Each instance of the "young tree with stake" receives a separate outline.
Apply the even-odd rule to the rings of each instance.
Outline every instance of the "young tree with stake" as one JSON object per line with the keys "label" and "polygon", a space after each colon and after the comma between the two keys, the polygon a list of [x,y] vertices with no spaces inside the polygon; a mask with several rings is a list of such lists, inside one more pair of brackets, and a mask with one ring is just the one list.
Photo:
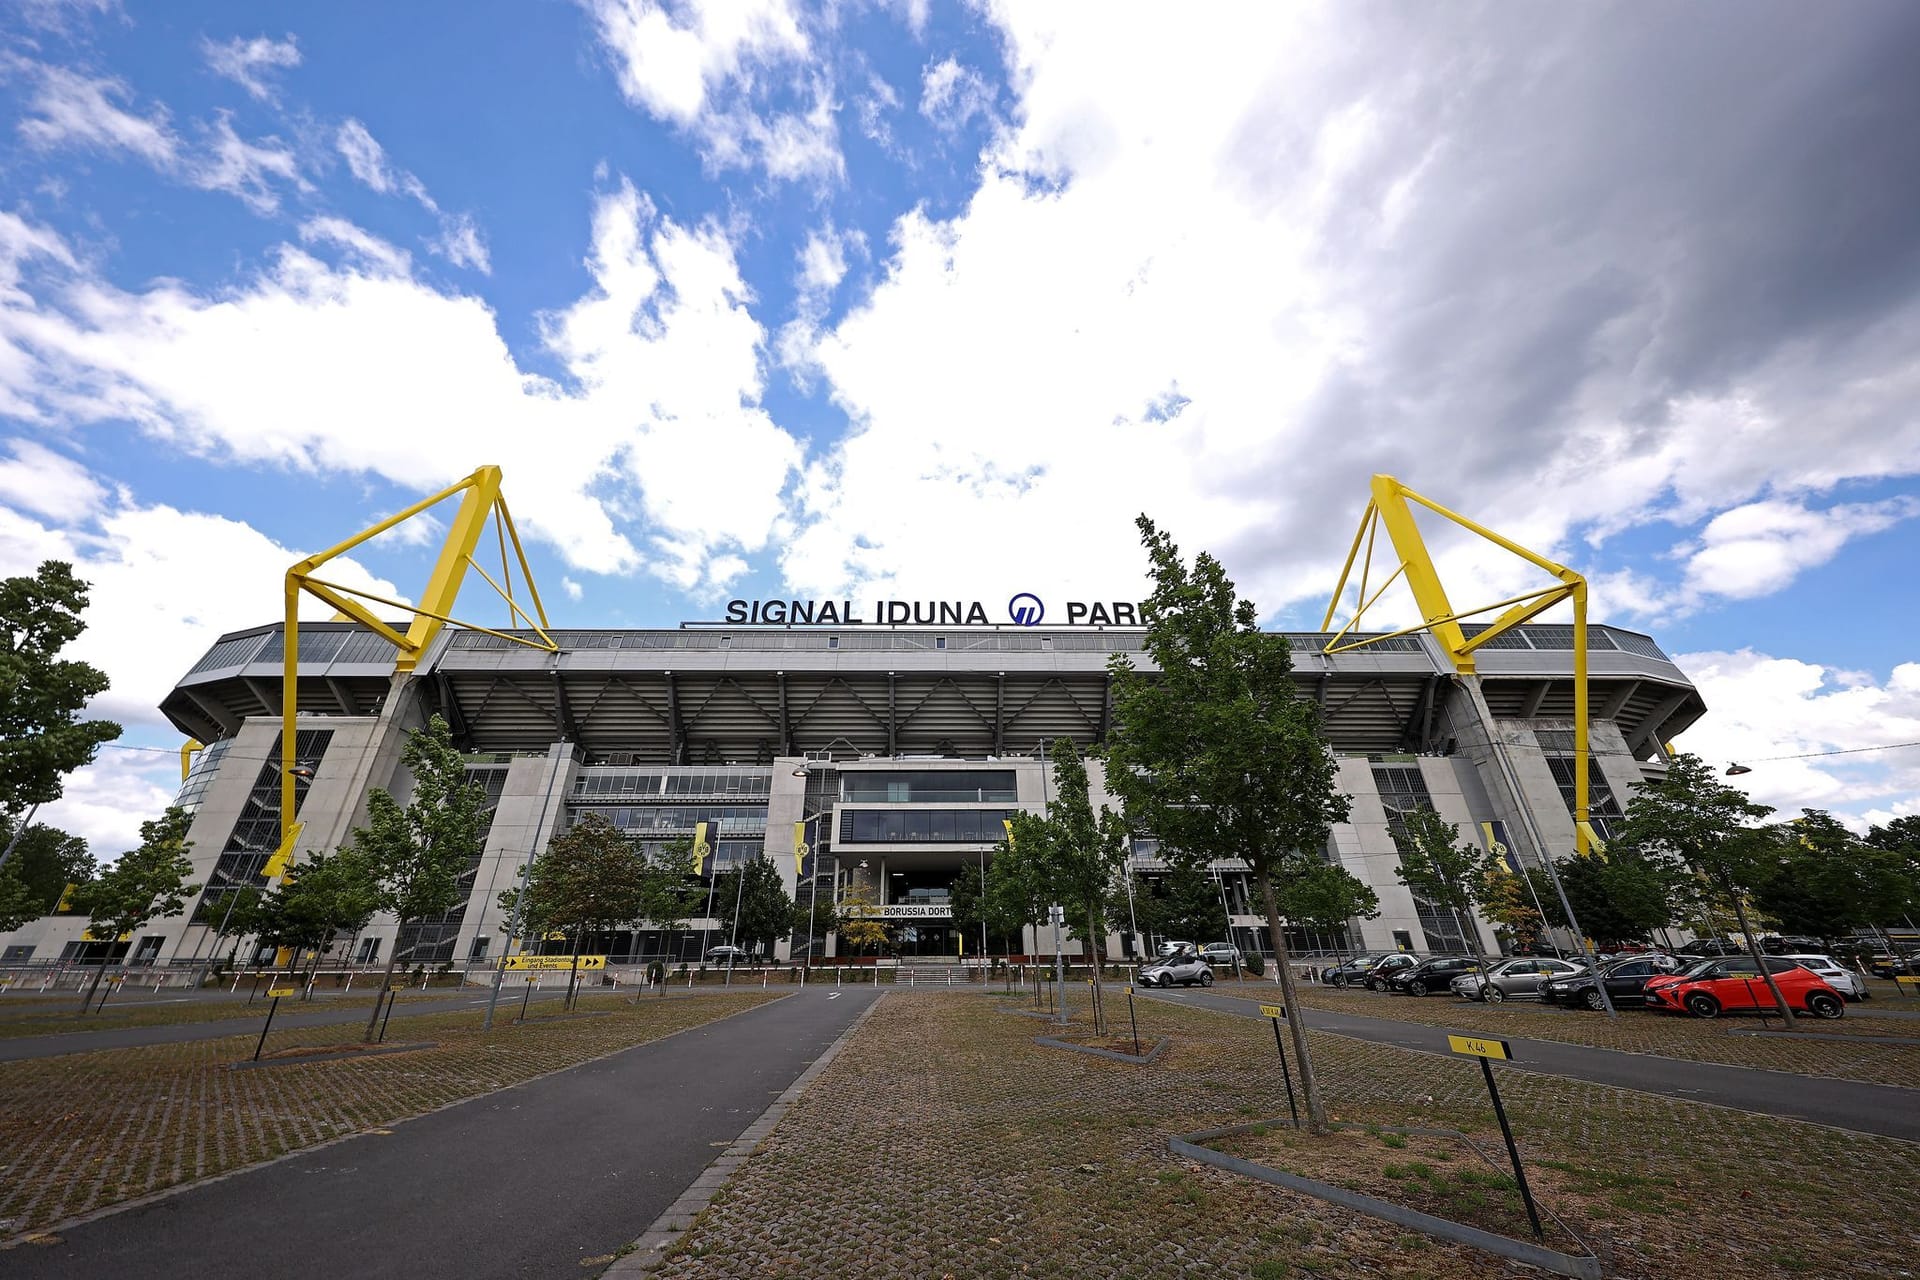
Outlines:
{"label": "young tree with stake", "polygon": [[1255,605],[1239,598],[1218,560],[1202,551],[1188,567],[1172,540],[1143,515],[1138,521],[1154,587],[1148,601],[1145,649],[1159,673],[1138,672],[1124,653],[1111,657],[1116,727],[1106,746],[1108,789],[1122,798],[1132,828],[1154,833],[1170,861],[1202,865],[1216,858],[1239,857],[1250,867],[1265,912],[1312,1129],[1323,1131],[1327,1121],[1294,984],[1282,922],[1277,882],[1300,864],[1289,856],[1324,846],[1328,829],[1348,817],[1350,802],[1336,785],[1336,763],[1320,732],[1317,709],[1297,694],[1287,636],[1260,631]]}
{"label": "young tree with stake", "polygon": [[[171,807],[161,818],[141,823],[141,846],[126,853],[94,879],[77,887],[72,900],[75,909],[89,918],[89,932],[111,945],[124,934],[129,937],[153,919],[172,917],[185,909],[185,899],[200,887],[185,882],[192,869],[186,837],[192,818],[183,810]],[[107,968],[104,955],[82,1006],[82,1013],[90,1006]]]}
{"label": "young tree with stake", "polygon": [[[483,852],[486,796],[485,787],[468,779],[465,762],[453,744],[449,724],[436,714],[424,729],[411,731],[401,759],[413,782],[412,794],[404,807],[383,787],[368,793],[369,825],[355,830],[351,845],[366,859],[379,895],[379,908],[395,916],[399,927],[451,909],[460,901],[460,877]],[[401,956],[397,935],[383,979],[383,988],[388,988]],[[367,1039],[372,1040],[379,1025],[380,1001],[376,1001],[367,1029]]]}
{"label": "young tree with stake", "polygon": [[1499,861],[1498,855],[1459,840],[1458,824],[1446,822],[1433,808],[1423,804],[1405,817],[1393,836],[1400,858],[1396,875],[1413,893],[1451,912],[1474,959],[1484,968],[1485,954],[1474,913],[1492,864]]}

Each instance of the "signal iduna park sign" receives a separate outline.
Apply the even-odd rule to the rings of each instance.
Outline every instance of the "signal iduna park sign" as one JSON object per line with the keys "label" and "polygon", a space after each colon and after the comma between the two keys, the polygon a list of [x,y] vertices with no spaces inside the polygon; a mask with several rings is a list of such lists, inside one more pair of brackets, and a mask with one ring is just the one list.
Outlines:
{"label": "signal iduna park sign", "polygon": [[[916,601],[882,600],[871,602],[864,617],[857,602],[850,600],[734,600],[727,603],[724,621],[730,624],[760,625],[899,626],[988,626],[997,624],[981,601]],[[1056,621],[1071,626],[1143,626],[1146,620],[1144,605],[1129,601],[1066,601],[1063,618],[1056,614]],[[1022,592],[1011,597],[1006,606],[1005,622],[1020,626],[1039,626],[1047,616],[1047,604],[1031,593]]]}

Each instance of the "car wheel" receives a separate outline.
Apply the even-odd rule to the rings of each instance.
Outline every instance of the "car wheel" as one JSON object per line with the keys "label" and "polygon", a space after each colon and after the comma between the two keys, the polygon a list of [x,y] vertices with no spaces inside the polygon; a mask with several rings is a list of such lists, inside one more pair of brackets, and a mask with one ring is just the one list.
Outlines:
{"label": "car wheel", "polygon": [[1407,993],[1412,996],[1419,997],[1424,997],[1427,993],[1427,988],[1425,982],[1416,980],[1408,984],[1407,989]]}
{"label": "car wheel", "polygon": [[1483,989],[1483,999],[1490,1004],[1497,1004],[1505,1001],[1507,996],[1504,990],[1490,984]]}
{"label": "car wheel", "polygon": [[1708,1019],[1717,1017],[1721,1011],[1721,1006],[1713,996],[1699,991],[1687,997],[1685,1002],[1687,1010],[1696,1017]]}
{"label": "car wheel", "polygon": [[1214,980],[1211,971],[1203,971],[1198,979],[1199,983],[1202,987],[1210,987]]}
{"label": "car wheel", "polygon": [[1590,1011],[1601,1012],[1605,1010],[1606,1003],[1601,992],[1596,988],[1585,993],[1583,999],[1584,1006]]}
{"label": "car wheel", "polygon": [[1814,1016],[1821,1019],[1835,1019],[1844,1016],[1844,1004],[1828,992],[1816,991],[1809,994],[1807,998],[1807,1010]]}
{"label": "car wheel", "polygon": [[1336,988],[1344,988],[1346,984],[1345,976],[1336,974],[1329,980],[1329,984]]}

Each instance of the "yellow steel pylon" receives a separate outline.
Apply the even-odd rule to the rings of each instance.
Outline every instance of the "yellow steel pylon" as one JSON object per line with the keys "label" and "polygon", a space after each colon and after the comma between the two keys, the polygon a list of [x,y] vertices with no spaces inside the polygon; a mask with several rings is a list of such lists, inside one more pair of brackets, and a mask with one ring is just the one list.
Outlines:
{"label": "yellow steel pylon", "polygon": [[[1536,553],[1410,489],[1392,476],[1377,474],[1371,478],[1371,495],[1327,611],[1323,631],[1331,628],[1358,559],[1357,606],[1353,614],[1324,647],[1326,654],[1341,653],[1383,640],[1424,630],[1431,634],[1461,675],[1475,674],[1474,652],[1505,632],[1565,601],[1572,603],[1574,621],[1575,789],[1574,819],[1578,854],[1585,856],[1603,847],[1591,825],[1588,734],[1587,582],[1580,573]],[[1465,611],[1453,608],[1409,504],[1420,505],[1549,573],[1556,584]],[[1388,586],[1404,576],[1424,620],[1419,625],[1342,643]],[[1383,525],[1400,564],[1368,595],[1377,531]],[[1459,621],[1505,608],[1483,631],[1468,639]]]}
{"label": "yellow steel pylon", "polygon": [[[335,606],[338,618],[360,623],[396,646],[396,673],[410,673],[444,624],[456,625],[551,653],[559,650],[547,630],[549,623],[501,489],[501,468],[484,465],[460,481],[320,553],[301,560],[285,572],[281,757],[281,840],[263,872],[269,879],[285,874],[301,824],[295,821],[298,640],[298,601],[303,591]],[[457,494],[464,494],[419,605],[410,605],[313,576],[318,567]],[[510,619],[535,633],[537,640],[457,620],[450,613],[470,566],[508,603]],[[501,579],[497,582],[473,557],[489,517],[493,518],[498,541]],[[413,615],[411,624],[403,634],[369,610],[363,600]],[[517,562],[534,613],[530,616],[514,598],[512,565]]]}

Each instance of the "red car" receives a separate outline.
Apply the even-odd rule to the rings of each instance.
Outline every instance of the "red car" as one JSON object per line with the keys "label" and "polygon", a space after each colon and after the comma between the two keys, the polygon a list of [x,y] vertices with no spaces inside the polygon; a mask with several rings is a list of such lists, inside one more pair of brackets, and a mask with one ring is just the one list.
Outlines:
{"label": "red car", "polygon": [[[1770,989],[1750,956],[1728,956],[1701,960],[1680,973],[1654,978],[1645,985],[1648,1007],[1709,1018],[1725,1013],[1755,1011],[1763,1013],[1775,1007]],[[1790,1008],[1824,1019],[1840,1018],[1846,1005],[1841,994],[1812,972],[1789,960],[1769,957],[1764,962]]]}

